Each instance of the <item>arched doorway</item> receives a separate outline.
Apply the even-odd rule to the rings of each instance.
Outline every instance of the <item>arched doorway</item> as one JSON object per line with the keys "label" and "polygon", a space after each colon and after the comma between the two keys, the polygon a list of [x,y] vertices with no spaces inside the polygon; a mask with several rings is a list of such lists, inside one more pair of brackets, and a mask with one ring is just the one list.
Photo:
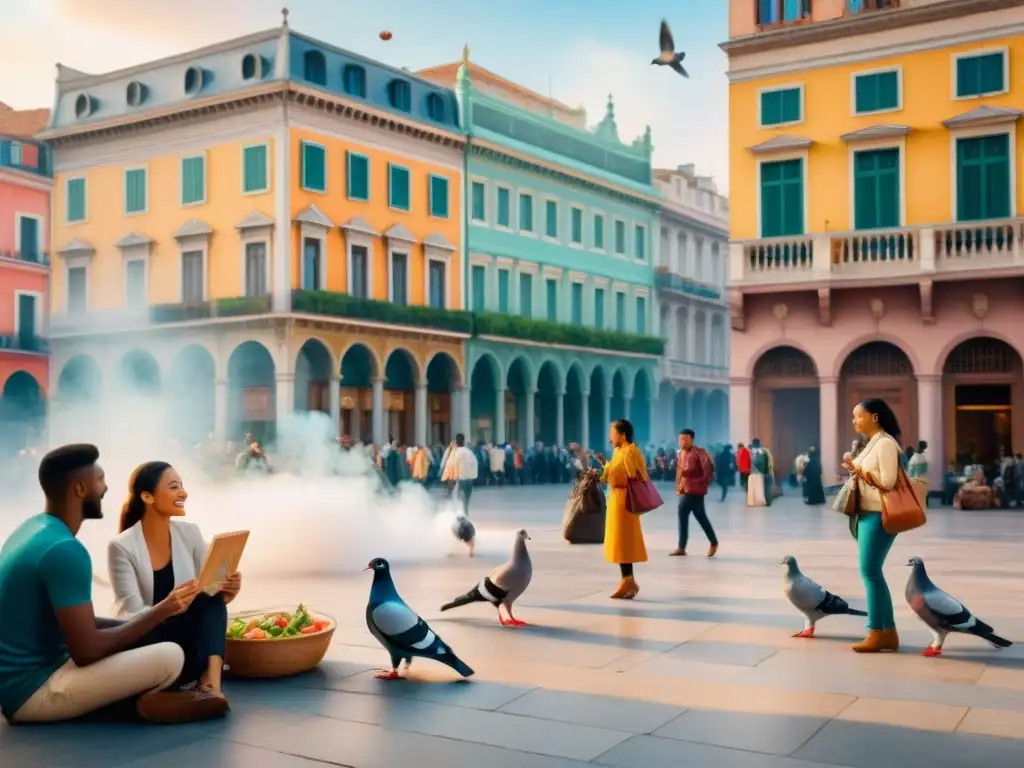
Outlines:
{"label": "arched doorway", "polygon": [[606,404],[610,402],[609,396],[611,383],[603,366],[597,364],[592,371],[590,378],[589,417],[590,436],[589,447],[593,450],[603,452],[607,451],[608,441],[608,434],[610,419],[610,408],[606,410]]}
{"label": "arched doorway", "polygon": [[858,347],[849,354],[840,370],[838,414],[838,430],[839,440],[837,457],[849,450],[851,414],[857,403],[869,398],[880,398],[886,401],[896,416],[902,430],[901,441],[904,445],[917,442],[918,436],[918,423],[917,384],[914,374],[913,365],[905,352],[894,344],[883,341],[872,341]]}
{"label": "arched doorway", "polygon": [[417,364],[411,353],[404,349],[398,348],[392,351],[385,362],[385,433],[384,438],[396,446],[407,446],[414,443],[415,421],[415,390],[418,378]]}
{"label": "arched doorway", "polygon": [[159,365],[151,354],[142,350],[135,349],[129,351],[122,357],[118,367],[118,388],[124,394],[131,396],[158,396],[161,391],[161,379]]}
{"label": "arched doorway", "polygon": [[653,393],[653,387],[649,376],[646,370],[640,369],[635,376],[630,409],[631,421],[634,426],[634,437],[636,444],[644,448],[653,442],[652,434],[651,405]]}
{"label": "arched doorway", "polygon": [[342,434],[349,437],[354,441],[361,441],[368,444],[372,441],[372,393],[373,379],[379,374],[374,356],[367,347],[361,344],[352,344],[344,354],[340,364],[341,386]]}
{"label": "arched doorway", "polygon": [[752,403],[754,432],[751,438],[758,438],[774,454],[777,475],[781,478],[788,476],[793,470],[795,458],[810,446],[820,444],[820,393],[817,369],[812,359],[802,351],[790,346],[779,346],[769,350],[760,357],[755,365]]}
{"label": "arched doorway", "polygon": [[564,389],[559,372],[551,361],[546,361],[541,365],[538,375],[536,410],[538,421],[538,433],[537,438],[546,446],[557,445],[559,435],[558,422],[559,418],[558,407],[558,395],[564,393]]}
{"label": "arched doorway", "polygon": [[489,354],[484,354],[475,363],[471,378],[470,410],[471,416],[470,435],[466,438],[472,443],[490,443],[495,439],[498,384],[501,380],[500,371],[497,361]]}
{"label": "arched doorway", "polygon": [[168,379],[168,389],[174,424],[180,439],[192,443],[201,442],[215,431],[216,412],[215,397],[215,362],[210,352],[204,346],[190,345],[182,350],[172,363]]}
{"label": "arched doorway", "polygon": [[228,441],[242,440],[247,433],[262,444],[273,442],[276,437],[276,387],[275,376],[276,368],[271,354],[263,344],[257,341],[246,341],[235,348],[228,361]]}
{"label": "arched doorway", "polygon": [[1024,385],[1022,381],[1022,360],[1017,351],[1004,341],[990,337],[976,337],[960,343],[948,354],[943,369],[944,429],[947,459],[956,461],[958,466],[979,463],[989,467],[996,465],[1002,452],[1009,456],[1024,450]]}
{"label": "arched doorway", "polygon": [[293,406],[295,411],[303,412],[316,411],[330,413],[330,382],[332,367],[331,354],[323,343],[316,339],[309,339],[301,346],[296,360],[295,373],[294,398]]}
{"label": "arched doorway", "polygon": [[453,438],[452,429],[453,398],[452,393],[456,391],[461,383],[457,365],[454,359],[445,352],[437,352],[428,362],[426,374],[428,395],[428,417],[427,444],[447,446]]}
{"label": "arched doorway", "polygon": [[709,422],[707,444],[723,444],[728,442],[728,395],[721,390],[715,390],[710,393],[708,400]]}
{"label": "arched doorway", "polygon": [[62,403],[73,403],[96,402],[101,398],[102,377],[99,367],[94,358],[87,355],[75,355],[63,367],[58,379],[57,394],[58,400]]}
{"label": "arched doorway", "polygon": [[584,397],[585,385],[589,381],[579,361],[574,361],[569,368],[566,378],[564,405],[563,435],[565,443],[578,442],[582,447],[586,447],[588,436],[583,433],[585,417],[583,412],[584,408],[589,408],[588,398]]}
{"label": "arched doorway", "polygon": [[45,425],[46,403],[41,386],[31,374],[25,371],[14,371],[4,383],[0,400],[0,424],[4,425],[0,433],[0,451],[14,453],[41,440]]}
{"label": "arched doorway", "polygon": [[522,355],[513,360],[508,369],[506,380],[507,393],[505,414],[507,427],[506,440],[510,442],[518,442],[525,448],[534,444],[536,432],[536,417],[532,402],[535,396],[532,373],[527,358]]}

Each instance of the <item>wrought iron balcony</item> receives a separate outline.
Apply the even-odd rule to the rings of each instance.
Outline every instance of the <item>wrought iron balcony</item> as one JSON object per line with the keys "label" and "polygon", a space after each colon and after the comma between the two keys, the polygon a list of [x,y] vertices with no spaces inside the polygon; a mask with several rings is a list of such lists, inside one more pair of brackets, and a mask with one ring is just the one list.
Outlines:
{"label": "wrought iron balcony", "polygon": [[718,366],[665,358],[662,364],[664,377],[675,380],[691,381],[706,384],[723,384],[728,382],[729,375],[728,366]]}
{"label": "wrought iron balcony", "polygon": [[50,265],[50,253],[43,251],[38,251],[33,253],[21,251],[6,251],[0,250],[0,261],[14,261],[19,263],[32,264],[47,267]]}
{"label": "wrought iron balcony", "polygon": [[675,273],[669,273],[666,267],[658,267],[655,271],[655,284],[657,288],[702,298],[717,300],[721,298],[722,292],[716,287],[689,279]]}
{"label": "wrought iron balcony", "polygon": [[10,334],[0,335],[0,353],[10,351],[22,353],[48,355],[50,351],[49,339],[35,335],[17,334]]}

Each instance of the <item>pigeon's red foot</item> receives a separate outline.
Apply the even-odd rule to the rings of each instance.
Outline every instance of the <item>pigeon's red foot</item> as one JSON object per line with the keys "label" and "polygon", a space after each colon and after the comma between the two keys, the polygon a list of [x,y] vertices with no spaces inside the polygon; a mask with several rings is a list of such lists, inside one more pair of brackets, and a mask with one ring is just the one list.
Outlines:
{"label": "pigeon's red foot", "polygon": [[392,680],[401,679],[401,676],[397,670],[380,670],[375,673],[374,678],[381,680]]}
{"label": "pigeon's red foot", "polygon": [[522,627],[531,626],[527,622],[523,621],[513,618],[511,618],[508,623],[509,626],[518,627]]}
{"label": "pigeon's red foot", "polygon": [[810,627],[803,630],[792,636],[795,638],[814,638],[814,627]]}
{"label": "pigeon's red foot", "polygon": [[931,658],[938,657],[942,655],[942,651],[943,650],[931,647],[927,647],[922,653],[922,657],[923,656]]}

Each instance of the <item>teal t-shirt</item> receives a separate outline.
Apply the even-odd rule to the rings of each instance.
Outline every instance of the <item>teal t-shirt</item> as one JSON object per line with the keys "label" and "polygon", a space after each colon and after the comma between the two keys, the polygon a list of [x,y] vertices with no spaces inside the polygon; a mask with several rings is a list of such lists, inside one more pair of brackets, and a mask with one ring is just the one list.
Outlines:
{"label": "teal t-shirt", "polygon": [[92,602],[92,563],[88,552],[62,521],[48,514],[39,514],[21,524],[0,549],[0,639],[0,709],[8,719],[70,658],[64,637],[56,618],[55,610]]}

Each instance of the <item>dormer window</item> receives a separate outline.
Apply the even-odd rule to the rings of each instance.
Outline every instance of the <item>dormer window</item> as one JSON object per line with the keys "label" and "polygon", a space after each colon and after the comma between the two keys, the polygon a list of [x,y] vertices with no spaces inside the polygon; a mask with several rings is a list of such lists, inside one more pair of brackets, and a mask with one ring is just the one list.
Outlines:
{"label": "dormer window", "polygon": [[187,95],[193,95],[199,93],[205,85],[205,73],[201,68],[194,66],[186,70],[184,81],[184,90]]}
{"label": "dormer window", "polygon": [[311,50],[304,53],[304,78],[311,83],[322,86],[326,86],[326,61],[324,55],[319,51]]}
{"label": "dormer window", "polygon": [[411,86],[407,81],[399,79],[393,79],[389,85],[389,95],[391,106],[397,110],[407,112],[411,112]]}
{"label": "dormer window", "polygon": [[242,64],[242,76],[244,80],[249,80],[253,79],[257,76],[258,60],[254,54],[248,54],[243,57]]}
{"label": "dormer window", "polygon": [[95,108],[95,99],[87,94],[81,94],[76,97],[74,104],[74,110],[76,118],[82,118],[89,117],[93,112]]}
{"label": "dormer window", "polygon": [[366,98],[366,73],[364,67],[352,64],[344,66],[343,73],[344,89],[347,94],[360,98]]}
{"label": "dormer window", "polygon": [[128,84],[126,91],[126,100],[129,106],[136,107],[140,106],[144,102],[146,95],[146,86],[136,80]]}
{"label": "dormer window", "polygon": [[445,122],[445,102],[443,97],[437,93],[430,93],[427,97],[427,112],[430,119],[436,122]]}

